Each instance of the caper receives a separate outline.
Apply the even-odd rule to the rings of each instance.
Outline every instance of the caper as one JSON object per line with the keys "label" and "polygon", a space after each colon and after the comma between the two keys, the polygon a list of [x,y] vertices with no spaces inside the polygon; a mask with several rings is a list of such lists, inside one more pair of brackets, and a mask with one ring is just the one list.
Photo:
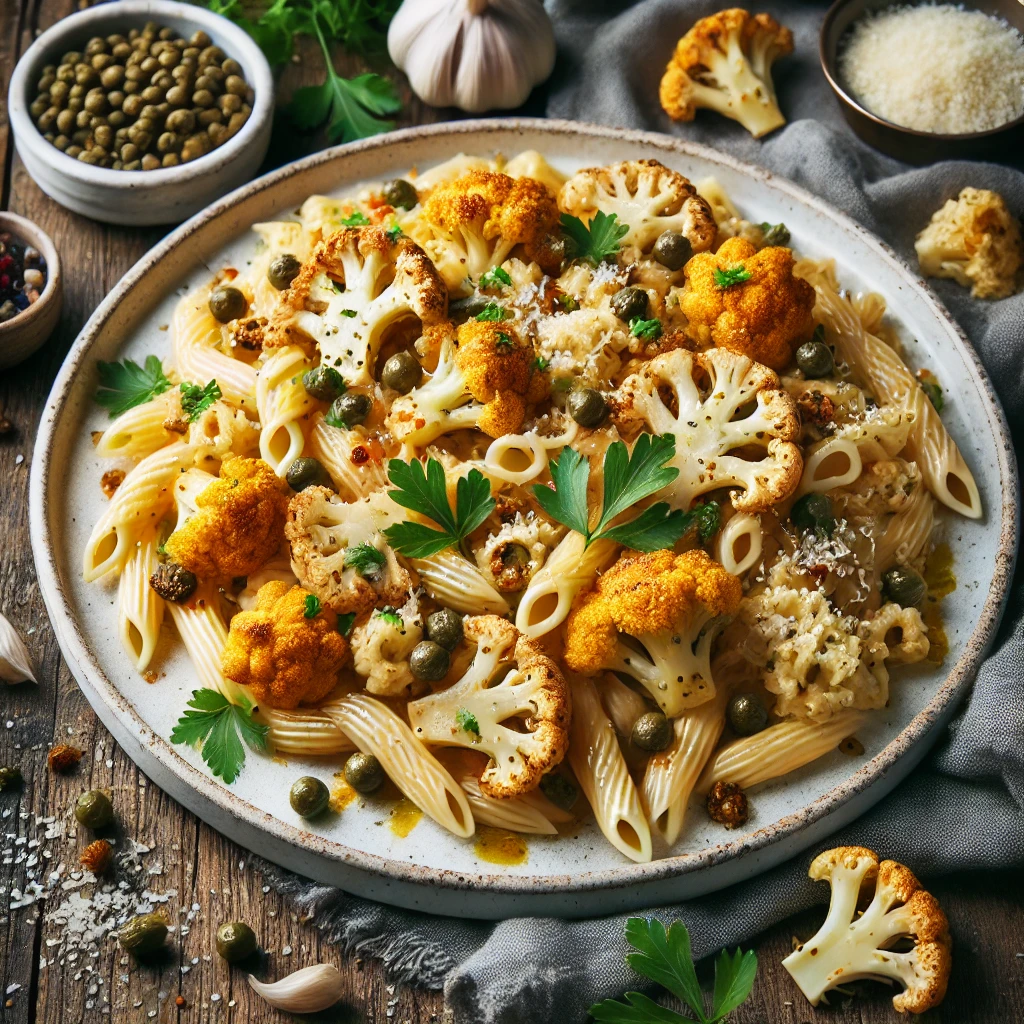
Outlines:
{"label": "caper", "polygon": [[252,928],[244,922],[236,921],[223,924],[218,928],[215,939],[217,952],[227,963],[236,964],[246,960],[255,953],[258,947],[258,939]]}
{"label": "caper", "polygon": [[425,624],[425,634],[428,640],[440,646],[448,651],[453,651],[463,639],[464,631],[462,615],[450,608],[442,608],[428,615]]}
{"label": "caper", "polygon": [[227,323],[244,315],[248,307],[248,303],[243,293],[238,289],[231,286],[222,285],[214,289],[210,296],[208,304],[211,313],[220,323]]}
{"label": "caper", "polygon": [[102,828],[110,824],[113,820],[113,808],[110,799],[104,792],[97,790],[84,792],[77,800],[74,811],[75,818],[81,825],[94,830]]}
{"label": "caper", "polygon": [[328,806],[330,795],[328,788],[323,782],[313,776],[303,776],[292,785],[289,796],[290,805],[295,812],[304,818],[312,818],[321,814]]}
{"label": "caper", "polygon": [[663,713],[656,711],[650,711],[639,716],[634,723],[631,733],[631,739],[634,745],[640,749],[646,751],[654,752],[666,749],[672,741],[673,735],[673,728],[671,723]]}
{"label": "caper", "polygon": [[293,254],[283,253],[274,257],[268,268],[268,280],[275,289],[282,290],[288,288],[301,269],[301,263]]}
{"label": "caper", "polygon": [[473,295],[450,301],[448,310],[450,318],[457,322],[462,322],[476,316],[486,308],[494,299],[485,295]]}
{"label": "caper", "polygon": [[122,948],[136,956],[143,956],[156,952],[164,945],[168,932],[167,920],[160,913],[150,913],[135,917],[124,925],[118,933],[118,940]]}
{"label": "caper", "polygon": [[384,200],[394,208],[411,209],[416,206],[419,201],[416,190],[412,184],[404,179],[398,178],[386,182],[383,188],[382,193]]}
{"label": "caper", "polygon": [[882,581],[883,593],[887,599],[904,607],[913,607],[919,605],[924,598],[927,589],[924,579],[914,570],[904,565],[897,565],[889,568],[882,574]]}
{"label": "caper", "polygon": [[614,314],[621,320],[627,323],[634,318],[641,317],[647,312],[649,301],[648,293],[642,288],[629,286],[621,289],[614,295],[611,301],[611,307]]}
{"label": "caper", "polygon": [[349,391],[334,400],[328,413],[327,419],[330,425],[341,426],[347,429],[363,423],[372,409],[372,401],[368,395]]}
{"label": "caper", "polygon": [[410,351],[401,351],[391,356],[385,363],[381,373],[381,382],[386,386],[402,394],[406,394],[419,384],[422,374],[422,369],[418,361]]}
{"label": "caper", "polygon": [[290,487],[297,492],[311,486],[318,485],[331,487],[332,483],[328,472],[319,460],[309,457],[301,457],[294,460],[286,473],[286,480]]}
{"label": "caper", "polygon": [[740,736],[749,736],[761,731],[766,727],[768,720],[768,713],[763,703],[756,694],[746,693],[733,696],[727,704],[727,719],[734,732]]}
{"label": "caper", "polygon": [[805,376],[811,378],[821,378],[830,375],[834,369],[834,358],[831,350],[823,342],[815,340],[801,344],[796,351],[796,363]]}
{"label": "caper", "polygon": [[435,682],[441,680],[448,673],[450,665],[450,652],[433,640],[420,641],[414,648],[409,658],[409,668],[412,675],[417,679],[428,682]]}
{"label": "caper", "polygon": [[604,398],[596,389],[584,387],[571,391],[566,403],[570,416],[580,425],[586,427],[596,427],[604,418],[606,411],[606,404]]}
{"label": "caper", "polygon": [[570,811],[578,799],[578,790],[576,786],[567,776],[560,772],[552,772],[542,776],[539,785],[540,790],[547,799],[557,807],[565,811]]}
{"label": "caper", "polygon": [[670,270],[676,271],[682,268],[693,255],[693,248],[689,239],[680,232],[671,229],[663,232],[655,242],[652,252],[654,259]]}
{"label": "caper", "polygon": [[322,364],[303,374],[302,379],[303,386],[309,395],[321,401],[331,402],[345,391],[346,385],[340,373],[332,367]]}
{"label": "caper", "polygon": [[372,754],[358,752],[351,755],[347,760],[343,769],[344,778],[353,789],[362,794],[371,794],[380,788],[385,781],[386,775],[378,759]]}
{"label": "caper", "polygon": [[799,530],[806,531],[814,530],[820,531],[830,536],[835,526],[835,520],[830,499],[825,494],[812,492],[801,497],[793,504],[790,514],[790,519]]}

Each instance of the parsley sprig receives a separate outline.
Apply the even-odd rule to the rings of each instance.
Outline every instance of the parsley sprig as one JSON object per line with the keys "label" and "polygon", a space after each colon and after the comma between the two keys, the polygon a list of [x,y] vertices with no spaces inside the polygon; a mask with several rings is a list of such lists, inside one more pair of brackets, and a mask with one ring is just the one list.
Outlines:
{"label": "parsley sprig", "polygon": [[344,567],[354,569],[361,577],[378,580],[386,563],[386,556],[373,545],[368,542],[364,542],[347,548],[344,553]]}
{"label": "parsley sprig", "polygon": [[351,228],[369,225],[370,221],[366,214],[359,210],[356,210],[351,213],[341,218],[340,222],[343,226]]}
{"label": "parsley sprig", "polygon": [[242,696],[238,704],[230,703],[223,694],[211,689],[204,688],[193,691],[188,707],[171,732],[171,741],[200,748],[203,759],[215,776],[230,784],[236,779],[245,761],[245,745],[256,751],[266,751],[268,727],[253,720],[253,705]]}
{"label": "parsley sprig", "polygon": [[459,478],[456,488],[456,506],[453,512],[448,499],[443,466],[436,459],[428,459],[425,471],[422,462],[391,459],[388,465],[389,479],[394,488],[388,494],[396,503],[420,514],[437,524],[437,528],[414,522],[397,523],[386,529],[383,534],[397,552],[411,558],[424,558],[450,547],[458,547],[487,517],[495,506],[488,482],[478,470],[472,469],[467,476]]}
{"label": "parsley sprig", "polygon": [[204,387],[184,381],[180,386],[182,411],[189,422],[193,422],[215,402],[222,398],[222,392],[215,378]]}
{"label": "parsley sprig", "polygon": [[664,987],[690,1008],[694,1015],[692,1019],[663,1006],[641,993],[630,991],[625,994],[626,1003],[609,999],[591,1006],[589,1012],[596,1021],[617,1024],[677,1024],[694,1020],[700,1024],[718,1024],[747,999],[753,986],[757,969],[757,958],[753,951],[742,953],[738,948],[733,955],[723,949],[715,963],[715,978],[711,1015],[707,1015],[703,996],[692,959],[690,936],[684,924],[677,920],[668,929],[657,919],[630,918],[626,925],[625,938],[635,951],[627,955],[627,962],[634,971]]}
{"label": "parsley sprig", "polygon": [[512,317],[507,309],[495,301],[489,301],[475,317],[475,320],[482,322],[499,322]]}
{"label": "parsley sprig", "polygon": [[479,289],[486,290],[492,289],[499,290],[504,286],[511,286],[512,280],[509,274],[501,266],[497,266],[481,274],[479,281]]}
{"label": "parsley sprig", "polygon": [[317,595],[310,593],[305,595],[304,604],[304,618],[311,619],[317,616],[322,609],[321,601]]}
{"label": "parsley sprig", "polygon": [[119,362],[98,362],[100,386],[95,395],[95,402],[108,410],[111,420],[128,410],[146,402],[171,388],[172,384],[163,372],[160,359],[155,355],[149,355],[142,366],[129,359]]}
{"label": "parsley sprig", "polygon": [[649,319],[634,317],[629,321],[630,333],[635,337],[645,339],[654,340],[660,337],[663,332],[661,321],[657,318]]}
{"label": "parsley sprig", "polygon": [[587,225],[580,218],[562,213],[560,220],[563,229],[570,243],[573,258],[597,265],[603,261],[613,259],[618,253],[622,237],[628,233],[630,226],[618,222],[616,213],[608,215],[599,210]]}
{"label": "parsley sprig", "polygon": [[480,736],[480,729],[477,717],[465,707],[459,707],[456,712],[456,723],[462,731]]}
{"label": "parsley sprig", "polygon": [[715,268],[713,274],[714,281],[717,287],[724,289],[731,287],[744,282],[751,278],[751,272],[741,265],[726,269]]}

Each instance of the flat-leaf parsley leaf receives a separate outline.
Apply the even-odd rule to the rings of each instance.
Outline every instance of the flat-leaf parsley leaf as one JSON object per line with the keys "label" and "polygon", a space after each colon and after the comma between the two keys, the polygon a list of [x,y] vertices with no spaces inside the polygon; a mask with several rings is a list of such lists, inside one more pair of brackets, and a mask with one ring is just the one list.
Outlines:
{"label": "flat-leaf parsley leaf", "polygon": [[222,397],[221,390],[216,380],[212,380],[204,387],[186,382],[180,385],[182,411],[189,422],[193,422],[216,401]]}
{"label": "flat-leaf parsley leaf", "polygon": [[479,287],[482,289],[499,289],[503,286],[509,286],[513,283],[510,275],[501,266],[497,266],[482,274],[479,281]]}
{"label": "flat-leaf parsley leaf", "polygon": [[350,228],[369,225],[370,222],[367,216],[360,210],[356,210],[351,213],[341,218],[340,223],[344,226]]}
{"label": "flat-leaf parsley leaf", "polygon": [[630,332],[633,336],[644,339],[654,340],[660,337],[663,332],[661,321],[657,318],[651,319],[644,319],[636,317],[630,320]]}
{"label": "flat-leaf parsley leaf", "polygon": [[475,715],[470,711],[463,707],[458,707],[456,714],[456,722],[460,729],[468,733],[480,736],[480,729],[478,721]]}
{"label": "flat-leaf parsley leaf", "polygon": [[262,751],[266,749],[267,726],[255,722],[252,717],[253,705],[242,696],[238,704],[231,703],[219,692],[205,688],[194,691],[185,711],[171,732],[171,741],[200,748],[203,758],[213,774],[230,784],[236,779],[245,761],[245,749],[242,741],[253,750]]}
{"label": "flat-leaf parsley leaf", "polygon": [[750,271],[741,265],[736,267],[725,269],[715,268],[713,275],[715,284],[722,289],[728,288],[744,282],[750,279],[751,275]]}
{"label": "flat-leaf parsley leaf", "polygon": [[595,265],[616,256],[620,247],[620,240],[629,232],[629,225],[618,222],[616,213],[608,215],[599,210],[587,225],[580,218],[562,213],[560,220],[563,229],[570,242],[573,258],[586,261]]}
{"label": "flat-leaf parsley leaf", "polygon": [[311,619],[320,613],[321,609],[321,603],[319,598],[315,594],[309,593],[305,595],[304,604],[304,618]]}
{"label": "flat-leaf parsley leaf", "polygon": [[164,375],[160,359],[155,355],[148,355],[142,367],[128,358],[123,362],[98,362],[100,386],[95,395],[95,401],[108,410],[112,419],[168,390],[172,385],[171,381]]}
{"label": "flat-leaf parsley leaf", "polygon": [[344,554],[344,568],[353,568],[361,577],[372,579],[377,579],[386,563],[386,556],[374,546],[367,541],[347,548]]}
{"label": "flat-leaf parsley leaf", "polygon": [[476,320],[482,322],[495,322],[502,321],[510,317],[509,312],[502,306],[496,302],[492,301],[487,303],[484,307],[475,317]]}

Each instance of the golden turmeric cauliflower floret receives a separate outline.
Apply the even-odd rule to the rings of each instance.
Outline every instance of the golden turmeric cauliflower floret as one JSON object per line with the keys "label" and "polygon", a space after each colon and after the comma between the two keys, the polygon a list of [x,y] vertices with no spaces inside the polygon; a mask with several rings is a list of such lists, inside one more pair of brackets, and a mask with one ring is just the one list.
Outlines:
{"label": "golden turmeric cauliflower floret", "polygon": [[1020,223],[1010,212],[1001,196],[992,191],[967,187],[962,190],[956,200],[950,199],[932,217],[930,222],[917,237],[915,245],[922,273],[928,277],[951,278],[966,288],[970,285],[972,297],[996,299],[1008,297],[1017,291],[1019,273],[1024,257]]}
{"label": "golden turmeric cauliflower floret", "polygon": [[284,539],[284,527],[288,500],[285,486],[268,464],[259,459],[236,457],[224,460],[220,468],[220,478],[209,484],[195,497],[196,513],[170,535],[165,546],[169,559],[185,567],[201,580],[223,582],[254,572],[277,553]]}
{"label": "golden turmeric cauliflower floret", "polygon": [[792,32],[766,13],[751,15],[746,10],[733,8],[700,19],[679,41],[660,83],[660,102],[666,113],[676,121],[692,121],[698,108],[711,109],[741,123],[756,139],[786,123],[779,108],[772,79],[772,65],[778,57],[792,53],[794,45]]}
{"label": "golden turmeric cauliflower floret", "polygon": [[694,252],[706,251],[714,242],[716,227],[710,207],[687,178],[652,159],[622,161],[605,167],[587,168],[579,171],[564,184],[559,195],[559,205],[573,216],[591,218],[597,211],[616,215],[619,222],[629,229],[622,239],[621,245],[634,245],[642,250],[650,247],[665,230],[679,231],[688,239]]}
{"label": "golden turmeric cauliflower floret", "polygon": [[[808,874],[812,880],[830,882],[831,900],[827,916],[819,931],[783,960],[783,965],[812,1005],[818,1005],[826,991],[864,978],[901,984],[904,989],[893,998],[893,1006],[899,1012],[922,1013],[937,1006],[945,996],[951,969],[951,941],[947,920],[935,897],[924,890],[912,871],[895,861],[881,861],[877,853],[864,847],[841,847],[822,852],[812,861]],[[871,900],[861,914],[858,909],[870,894]],[[909,941],[910,949],[896,948]]]}
{"label": "golden turmeric cauliflower floret", "polygon": [[480,778],[480,788],[488,797],[511,798],[535,789],[543,775],[559,764],[568,749],[571,706],[570,691],[556,663],[505,619],[490,614],[465,618],[464,630],[467,643],[476,647],[473,659],[463,676],[449,687],[408,704],[409,719],[416,737],[428,744],[464,746],[487,754],[492,760]]}
{"label": "golden turmeric cauliflower floret", "polygon": [[677,555],[668,549],[644,554],[627,552],[589,589],[577,596],[567,622],[564,661],[571,670],[589,674],[609,670],[630,675],[645,687],[667,716],[674,717],[713,698],[716,690],[710,667],[710,649],[724,617],[735,614],[742,596],[741,582],[699,548]]}
{"label": "golden turmeric cauliflower floret", "polygon": [[759,250],[745,238],[735,237],[725,241],[716,253],[702,253],[692,258],[685,267],[686,285],[680,294],[679,305],[688,322],[688,334],[702,345],[713,344],[747,356],[775,370],[782,370],[791,364],[798,343],[809,338],[813,330],[814,287],[793,275],[794,257],[790,249],[773,245]]}
{"label": "golden turmeric cauliflower floret", "polygon": [[339,671],[349,658],[349,644],[338,631],[335,612],[323,607],[308,590],[280,581],[271,581],[260,587],[253,610],[238,612],[231,621],[228,638],[222,657],[222,668],[226,676],[241,685],[249,686],[258,702],[274,708],[290,710],[301,704],[313,704],[325,698],[337,685]]}

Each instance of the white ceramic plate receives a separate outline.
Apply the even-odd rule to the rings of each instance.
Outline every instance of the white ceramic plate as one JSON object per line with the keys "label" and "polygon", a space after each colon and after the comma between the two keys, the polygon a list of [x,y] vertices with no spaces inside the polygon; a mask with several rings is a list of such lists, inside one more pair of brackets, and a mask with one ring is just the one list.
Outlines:
{"label": "white ceramic plate", "polygon": [[[460,916],[499,917],[524,914],[591,915],[702,894],[759,872],[818,841],[881,798],[916,764],[952,713],[997,627],[1012,570],[1017,536],[1017,479],[1007,427],[989,382],[967,341],[929,290],[886,247],[849,219],[788,182],[709,150],[660,136],[548,121],[481,121],[417,128],[327,151],[252,183],[215,204],[166,238],[122,279],[87,324],[61,369],[43,416],[31,475],[31,528],[39,582],[63,653],[92,706],[126,751],[157,784],[209,823],[253,851],[309,876],[388,902],[445,914],[457,905]],[[907,673],[893,687],[891,704],[858,733],[867,753],[856,759],[838,752],[753,794],[750,833],[726,833],[695,808],[674,854],[640,866],[626,861],[589,825],[558,841],[530,837],[527,863],[500,868],[478,859],[472,841],[457,840],[424,818],[406,839],[387,827],[388,807],[372,801],[308,828],[288,809],[287,789],[298,775],[312,773],[328,781],[339,765],[293,760],[286,765],[252,754],[240,779],[230,788],[211,778],[196,751],[170,745],[166,738],[197,681],[180,645],[167,644],[159,681],[149,685],[132,669],[115,636],[115,589],[82,583],[80,571],[84,542],[104,503],[98,482],[105,467],[95,455],[89,434],[109,422],[93,402],[97,361],[168,353],[167,325],[181,289],[210,276],[210,269],[245,260],[251,223],[289,214],[311,193],[342,193],[363,180],[379,180],[444,160],[458,152],[511,154],[537,148],[564,171],[634,157],[655,157],[695,180],[714,174],[750,220],[786,223],[803,255],[836,257],[844,286],[880,290],[903,329],[910,362],[929,365],[948,386],[944,419],[975,474],[986,510],[982,521],[950,523],[959,587],[944,603],[951,649],[944,671]],[[451,890],[472,889],[476,898],[451,902]]]}

